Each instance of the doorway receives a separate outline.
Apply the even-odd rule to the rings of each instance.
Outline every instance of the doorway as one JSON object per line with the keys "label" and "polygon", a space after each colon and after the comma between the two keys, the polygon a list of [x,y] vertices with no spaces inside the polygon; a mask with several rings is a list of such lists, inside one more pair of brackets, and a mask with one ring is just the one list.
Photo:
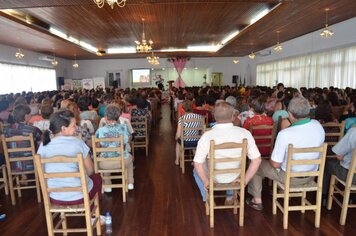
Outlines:
{"label": "doorway", "polygon": [[213,72],[212,75],[212,79],[211,86],[220,86],[222,85],[223,77],[223,73],[219,72]]}

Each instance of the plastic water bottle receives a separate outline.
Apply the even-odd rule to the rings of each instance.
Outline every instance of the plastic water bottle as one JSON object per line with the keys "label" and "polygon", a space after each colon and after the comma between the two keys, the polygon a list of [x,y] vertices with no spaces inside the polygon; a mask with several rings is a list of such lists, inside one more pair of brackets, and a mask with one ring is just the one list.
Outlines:
{"label": "plastic water bottle", "polygon": [[109,212],[106,212],[105,218],[106,234],[109,234],[109,236],[112,232],[112,218]]}

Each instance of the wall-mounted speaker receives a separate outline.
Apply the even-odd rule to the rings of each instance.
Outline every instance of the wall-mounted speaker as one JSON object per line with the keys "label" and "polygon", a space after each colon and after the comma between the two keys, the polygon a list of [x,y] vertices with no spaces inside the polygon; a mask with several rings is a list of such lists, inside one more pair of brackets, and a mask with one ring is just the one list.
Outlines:
{"label": "wall-mounted speaker", "polygon": [[233,84],[237,84],[238,82],[239,76],[237,75],[233,75],[232,78],[232,82]]}
{"label": "wall-mounted speaker", "polygon": [[58,83],[59,87],[64,85],[64,77],[58,77]]}

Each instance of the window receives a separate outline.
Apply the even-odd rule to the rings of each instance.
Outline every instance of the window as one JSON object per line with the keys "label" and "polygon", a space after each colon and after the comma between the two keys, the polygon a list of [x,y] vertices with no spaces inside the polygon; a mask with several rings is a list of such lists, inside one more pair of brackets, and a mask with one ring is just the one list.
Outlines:
{"label": "window", "polygon": [[257,85],[266,86],[273,86],[280,82],[284,83],[286,86],[299,88],[302,87],[327,87],[332,86],[342,88],[349,87],[356,88],[356,46],[351,47],[306,55],[286,59],[269,63],[257,65],[257,77],[256,79]]}
{"label": "window", "polygon": [[0,84],[1,82],[0,90],[0,94],[16,93],[24,91],[28,92],[30,91],[35,92],[39,92],[49,90],[57,90],[56,73],[54,69],[49,69],[29,66],[15,65],[10,64],[0,63]]}

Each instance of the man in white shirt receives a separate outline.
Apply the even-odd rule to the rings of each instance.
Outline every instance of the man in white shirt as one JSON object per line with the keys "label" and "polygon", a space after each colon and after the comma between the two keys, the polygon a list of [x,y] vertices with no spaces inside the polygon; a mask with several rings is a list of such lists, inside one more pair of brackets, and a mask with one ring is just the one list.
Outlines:
{"label": "man in white shirt", "polygon": [[[337,159],[330,159],[332,158],[327,159],[324,172],[323,183],[323,198],[326,199],[329,188],[330,181],[331,175],[336,175],[340,180],[346,181],[349,170],[352,160],[353,156],[353,152],[356,147],[356,128],[351,128],[346,134],[331,150],[337,155]],[[353,176],[352,184],[356,184],[356,175]]]}
{"label": "man in white shirt", "polygon": [[[291,121],[291,126],[279,132],[275,144],[270,160],[263,160],[258,171],[251,181],[248,187],[248,192],[254,197],[248,200],[247,199],[247,204],[256,210],[262,210],[263,208],[261,196],[262,188],[262,181],[264,177],[284,183],[286,174],[285,176],[287,158],[288,146],[290,144],[297,148],[312,147],[319,147],[323,144],[325,137],[325,133],[323,128],[318,121],[309,119],[310,106],[308,100],[301,96],[300,97],[296,97],[291,100],[288,107],[289,118]],[[302,166],[292,167],[292,172],[314,171],[318,169],[318,165],[304,165]],[[294,154],[292,158],[295,160],[300,159],[316,159],[320,158],[318,153],[312,153],[308,154]],[[291,185],[301,185],[313,180],[315,178],[307,178],[302,177],[298,178],[291,178]]]}
{"label": "man in white shirt", "polygon": [[[216,144],[220,144],[228,142],[232,142],[241,143],[246,138],[248,143],[247,148],[247,156],[251,161],[246,174],[245,181],[245,185],[248,183],[256,172],[261,162],[260,153],[250,132],[245,129],[239,127],[233,126],[232,121],[234,109],[231,105],[224,101],[217,104],[214,109],[214,117],[217,123],[211,130],[204,133],[198,143],[194,159],[194,176],[202,195],[203,201],[206,201],[206,191],[209,185],[209,179],[207,169],[207,158],[209,158],[210,140],[214,140]],[[231,183],[239,176],[232,174],[223,174],[216,176],[215,181],[218,183]],[[236,156],[236,150],[230,150],[217,150],[216,153],[220,158],[227,158],[232,156]],[[230,163],[223,163],[218,167],[222,169],[229,168],[236,168],[239,163],[235,162]],[[229,196],[226,200],[231,202],[232,196],[230,191]]]}

